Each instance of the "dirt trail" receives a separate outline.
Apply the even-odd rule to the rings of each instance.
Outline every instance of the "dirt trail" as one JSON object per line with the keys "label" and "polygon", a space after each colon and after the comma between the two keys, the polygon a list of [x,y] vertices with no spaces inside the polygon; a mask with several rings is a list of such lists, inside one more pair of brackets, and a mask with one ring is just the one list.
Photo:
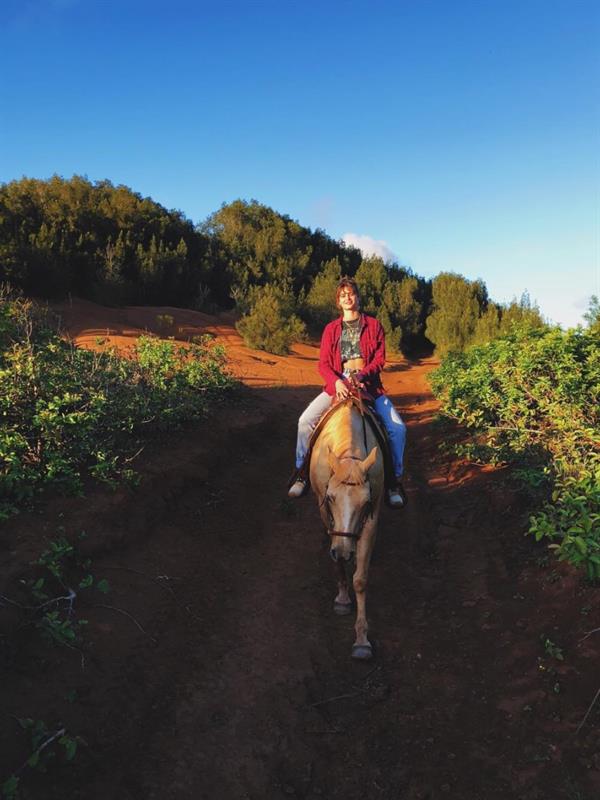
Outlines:
{"label": "dirt trail", "polygon": [[[434,362],[391,361],[383,381],[409,426],[406,482],[410,504],[402,512],[383,510],[370,580],[368,607],[375,658],[368,665],[350,660],[353,618],[332,615],[333,578],[314,497],[292,502],[285,495],[298,414],[317,391],[316,348],[303,344],[287,359],[245,349],[227,319],[207,319],[173,310],[180,336],[209,328],[227,341],[234,369],[246,384],[236,407],[224,407],[207,423],[149,448],[141,467],[144,480],[138,490],[95,491],[85,499],[54,499],[41,515],[26,515],[1,533],[7,585],[21,574],[15,564],[39,555],[41,537],[52,538],[60,524],[70,536],[85,528],[96,575],[109,577],[112,589],[104,608],[86,608],[91,645],[82,671],[77,654],[64,650],[29,651],[9,648],[6,705],[9,715],[58,718],[87,741],[74,762],[30,783],[28,797],[100,800],[284,798],[522,800],[600,797],[600,716],[594,710],[577,738],[575,731],[599,686],[597,668],[600,634],[579,642],[598,623],[598,595],[567,567],[545,562],[545,551],[521,536],[525,523],[521,498],[504,484],[503,475],[458,462],[438,449],[443,436],[426,378]],[[164,309],[108,311],[80,303],[61,310],[73,337],[97,347],[99,332],[124,347]],[[0,729],[0,743],[8,765],[20,759],[13,720]],[[564,662],[549,657],[539,638],[543,634],[564,649]],[[75,702],[65,703],[66,690],[75,690]]]}

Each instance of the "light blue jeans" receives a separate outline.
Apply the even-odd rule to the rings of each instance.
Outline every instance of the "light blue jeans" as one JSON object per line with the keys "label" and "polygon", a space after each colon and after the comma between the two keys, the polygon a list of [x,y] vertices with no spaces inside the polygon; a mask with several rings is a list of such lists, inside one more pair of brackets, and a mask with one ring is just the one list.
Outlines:
{"label": "light blue jeans", "polygon": [[[391,401],[386,395],[381,395],[375,399],[375,409],[388,435],[391,450],[395,476],[399,478],[403,473],[403,458],[406,439],[406,427]],[[332,401],[332,396],[323,391],[312,401],[299,418],[296,452],[296,468],[302,466],[307,452],[309,439],[320,418],[330,406]]]}

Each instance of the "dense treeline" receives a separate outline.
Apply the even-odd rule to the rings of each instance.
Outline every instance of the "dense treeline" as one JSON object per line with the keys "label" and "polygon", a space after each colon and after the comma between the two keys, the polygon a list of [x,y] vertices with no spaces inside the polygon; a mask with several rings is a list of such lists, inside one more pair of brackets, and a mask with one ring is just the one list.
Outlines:
{"label": "dense treeline", "polygon": [[93,182],[76,176],[68,180],[56,176],[48,180],[23,179],[0,185],[0,279],[36,297],[57,298],[70,292],[106,304],[157,304],[190,307],[208,311],[236,306],[243,316],[238,327],[250,345],[285,354],[292,342],[317,331],[337,313],[333,303],[334,287],[342,274],[355,277],[361,289],[365,309],[379,318],[385,328],[389,350],[415,351],[434,344],[440,354],[489,340],[508,331],[515,320],[543,325],[539,312],[525,297],[505,308],[489,300],[485,284],[451,273],[442,273],[430,281],[416,275],[408,268],[363,256],[358,249],[331,238],[323,230],[312,230],[255,201],[238,200],[224,206],[197,227],[180,212],[171,211],[123,186],[114,186],[108,181]]}
{"label": "dense treeline", "polygon": [[0,186],[0,265],[2,278],[29,294],[48,298],[59,297],[71,292],[96,301],[118,304],[122,302],[184,304],[194,300],[202,290],[209,271],[208,260],[209,243],[181,213],[167,210],[156,203],[121,186],[116,187],[107,181],[92,183],[80,176],[65,180],[56,176],[47,181],[24,179]]}
{"label": "dense treeline", "polygon": [[531,328],[543,328],[544,324],[538,308],[532,305],[528,295],[524,293],[519,301],[514,300],[506,307],[489,300],[485,284],[480,280],[469,282],[459,275],[448,273],[440,273],[432,281],[432,309],[426,323],[426,335],[430,341],[436,345],[436,353],[441,356],[449,352],[462,352],[469,346],[484,343],[508,334],[515,325],[525,324]]}

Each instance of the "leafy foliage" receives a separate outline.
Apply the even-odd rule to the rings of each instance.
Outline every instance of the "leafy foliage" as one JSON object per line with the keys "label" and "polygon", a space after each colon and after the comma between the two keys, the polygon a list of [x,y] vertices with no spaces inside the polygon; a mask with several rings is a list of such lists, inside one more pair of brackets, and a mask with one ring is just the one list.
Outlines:
{"label": "leafy foliage", "polygon": [[548,499],[531,519],[530,533],[538,539],[548,538],[560,558],[584,567],[591,578],[600,578],[600,337],[592,330],[576,329],[564,332],[557,328],[536,328],[524,326],[515,328],[510,335],[447,357],[432,378],[432,385],[447,414],[473,429],[481,452],[487,451],[487,459],[514,464],[518,475],[532,488],[547,486]]}
{"label": "leafy foliage", "polygon": [[[314,231],[256,201],[237,200],[223,206],[197,227],[179,211],[169,210],[123,186],[114,186],[108,181],[91,182],[77,175],[68,180],[55,176],[46,181],[23,178],[0,186],[0,278],[37,297],[61,297],[70,292],[106,304],[139,303],[190,307],[210,313],[234,303],[242,314],[253,316],[242,325],[265,350],[273,346],[283,353],[302,331],[298,316],[315,332],[337,314],[333,292],[340,275],[355,276],[361,290],[364,309],[378,317],[385,330],[388,350],[409,353],[435,345],[441,354],[508,333],[514,321],[542,322],[538,311],[525,297],[504,307],[490,301],[483,281],[470,282],[460,275],[442,272],[432,283],[413,274],[410,269],[374,257],[364,258],[358,249],[335,240],[319,229]],[[253,306],[267,303],[270,318],[283,320],[284,332],[280,337],[269,334]],[[261,292],[267,286],[291,299],[284,302],[263,299]]]}
{"label": "leafy foliage", "polygon": [[600,301],[596,295],[591,295],[588,311],[583,315],[591,332],[600,333]]}
{"label": "leafy foliage", "polygon": [[322,270],[315,278],[306,297],[304,304],[304,312],[309,321],[317,326],[322,327],[336,317],[339,312],[335,300],[336,287],[342,275],[339,259],[337,257],[325,263]]}
{"label": "leafy foliage", "polygon": [[545,327],[537,306],[532,304],[528,295],[524,293],[520,301],[514,300],[504,307],[489,300],[485,284],[480,280],[472,282],[455,273],[441,273],[432,280],[432,313],[427,317],[426,330],[426,337],[436,345],[436,351],[440,356],[450,352],[461,352],[473,344],[483,344],[497,337],[508,335],[515,325],[526,325],[530,327]]}
{"label": "leafy foliage", "polygon": [[51,328],[50,320],[32,303],[4,294],[0,301],[0,517],[5,517],[32,499],[41,488],[51,485],[69,492],[82,491],[82,476],[86,473],[111,483],[121,477],[132,478],[125,464],[126,455],[139,448],[139,438],[204,415],[212,398],[232,388],[232,381],[224,369],[225,353],[207,337],[187,347],[144,336],[137,341],[135,359],[124,359],[110,351],[98,353],[76,348],[62,340]]}
{"label": "leafy foliage", "polygon": [[36,577],[25,583],[37,605],[21,607],[30,612],[30,621],[46,641],[52,644],[75,648],[80,642],[80,633],[88,621],[82,618],[75,620],[74,604],[82,591],[90,589],[104,594],[111,590],[106,578],[97,580],[91,572],[91,560],[82,558],[74,545],[62,535],[56,540],[51,542],[34,565],[37,569]]}
{"label": "leafy foliage", "polygon": [[461,276],[453,273],[440,273],[432,282],[432,294],[433,310],[427,321],[426,335],[436,346],[436,352],[441,355],[451,351],[462,351],[472,341],[478,320],[487,306],[487,290],[481,281],[469,282]]}
{"label": "leafy foliage", "polygon": [[47,772],[49,766],[60,757],[66,762],[72,761],[76,754],[78,745],[84,741],[81,737],[72,735],[60,722],[56,730],[51,729],[44,720],[28,718],[20,718],[16,720],[28,736],[30,753],[25,763],[2,784],[2,797],[6,800],[18,800],[21,795],[21,777],[25,770],[35,770],[43,773]]}
{"label": "leafy foliage", "polygon": [[288,294],[278,291],[267,285],[259,291],[254,293],[254,297],[250,312],[237,323],[237,328],[248,346],[277,354],[285,354],[289,352],[289,348],[292,343],[305,338],[306,330],[304,323],[292,312],[293,306],[293,298]]}
{"label": "leafy foliage", "polygon": [[55,297],[71,292],[105,303],[135,302],[180,304],[197,295],[200,286],[208,282],[209,274],[206,260],[209,242],[180,212],[171,211],[123,186],[113,186],[109,181],[91,182],[79,176],[66,180],[55,176],[48,181],[25,179],[0,185],[0,278],[36,296]]}

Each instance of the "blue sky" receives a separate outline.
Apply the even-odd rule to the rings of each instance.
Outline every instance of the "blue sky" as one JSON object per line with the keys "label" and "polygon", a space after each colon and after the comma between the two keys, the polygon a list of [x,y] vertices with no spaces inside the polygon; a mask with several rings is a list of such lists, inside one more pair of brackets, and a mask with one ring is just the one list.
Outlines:
{"label": "blue sky", "polygon": [[527,290],[546,316],[567,326],[578,323],[592,293],[600,294],[600,8],[598,0],[416,0],[231,2],[128,0],[4,0],[0,5],[0,180],[76,173],[127,185],[198,222],[234,198],[257,199],[311,227],[322,227],[335,238],[364,236],[427,278],[444,269],[484,279],[493,298],[505,302]]}

